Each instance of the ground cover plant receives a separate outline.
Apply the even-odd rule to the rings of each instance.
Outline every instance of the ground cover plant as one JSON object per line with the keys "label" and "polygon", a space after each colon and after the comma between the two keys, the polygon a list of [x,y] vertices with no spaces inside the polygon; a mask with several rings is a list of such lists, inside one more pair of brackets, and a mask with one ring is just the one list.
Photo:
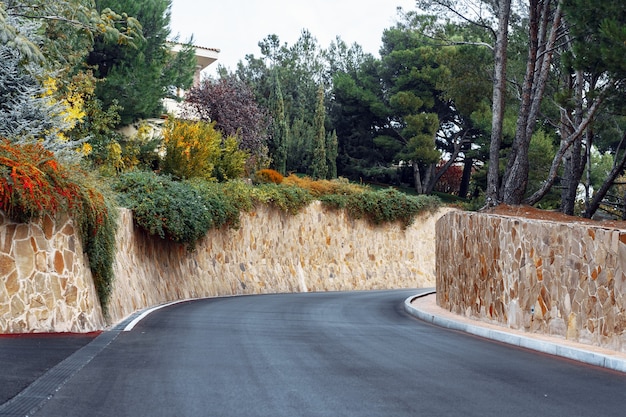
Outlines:
{"label": "ground cover plant", "polygon": [[189,249],[193,249],[197,241],[203,237],[209,229],[221,227],[228,224],[237,224],[239,213],[235,206],[219,192],[213,192],[207,183],[200,185],[187,181],[175,181],[171,176],[163,175],[158,175],[150,171],[137,171],[121,175],[112,188],[119,194],[119,201],[121,205],[132,210],[134,221],[148,233],[186,245]]}
{"label": "ground cover plant", "polygon": [[119,195],[119,204],[132,210],[135,222],[150,234],[185,245],[192,251],[196,244],[210,229],[239,226],[239,213],[251,211],[260,204],[266,204],[293,216],[318,198],[328,208],[345,210],[351,218],[368,220],[374,224],[397,221],[407,228],[418,214],[436,209],[440,204],[439,198],[427,196],[411,196],[393,189],[372,190],[367,187],[351,183],[344,179],[332,180],[319,180],[291,175],[278,184],[274,182],[277,176],[265,170],[255,178],[265,178],[267,182],[254,185],[240,180],[217,183],[201,179],[177,181],[170,176],[138,171],[121,175],[113,187]]}

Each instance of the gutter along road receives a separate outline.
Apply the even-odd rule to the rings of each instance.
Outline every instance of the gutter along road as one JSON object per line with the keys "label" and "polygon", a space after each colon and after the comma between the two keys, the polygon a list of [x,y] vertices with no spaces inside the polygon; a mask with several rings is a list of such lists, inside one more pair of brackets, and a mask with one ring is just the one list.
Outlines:
{"label": "gutter along road", "polygon": [[[126,416],[272,416],[525,416],[534,415],[559,416],[624,415],[626,404],[626,375],[576,362],[506,345],[425,323],[407,314],[402,306],[406,298],[425,290],[396,290],[392,291],[307,293],[214,298],[178,303],[153,312],[135,325],[131,331],[103,332],[87,348],[108,334],[114,335],[86,362],[35,407],[28,415],[69,417]],[[19,404],[25,396],[21,394],[0,408],[0,416],[18,415]]]}

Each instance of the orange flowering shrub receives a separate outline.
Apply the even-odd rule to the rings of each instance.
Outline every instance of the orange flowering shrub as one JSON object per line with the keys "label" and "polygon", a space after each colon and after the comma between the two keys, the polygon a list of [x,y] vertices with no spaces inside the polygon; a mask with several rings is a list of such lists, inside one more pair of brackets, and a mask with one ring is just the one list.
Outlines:
{"label": "orange flowering shrub", "polygon": [[79,186],[69,179],[69,171],[58,165],[52,152],[45,149],[39,144],[15,145],[4,139],[0,144],[0,209],[4,211],[12,218],[18,221],[27,221],[33,218],[39,218],[46,214],[54,215],[60,211],[71,211],[81,204]]}
{"label": "orange flowering shrub", "polygon": [[255,178],[256,182],[261,183],[270,183],[281,184],[284,178],[282,174],[275,170],[271,169],[263,169],[255,172]]}
{"label": "orange flowering shrub", "polygon": [[73,219],[80,233],[83,246],[89,258],[93,277],[103,306],[105,305],[113,277],[112,263],[114,258],[116,221],[112,206],[101,192],[97,191],[95,186],[86,184],[87,174],[76,167],[71,170],[58,163],[52,152],[47,150],[40,144],[31,144],[17,145],[5,140],[0,140],[0,210],[4,211],[9,217],[19,222],[25,222],[48,215],[52,217],[61,212],[68,213]]}
{"label": "orange flowering shrub", "polygon": [[359,194],[366,191],[366,187],[350,183],[346,179],[324,180],[314,180],[309,177],[302,177],[292,174],[284,179],[283,183],[286,185],[293,185],[307,190],[315,197],[319,197],[332,194],[345,195]]}

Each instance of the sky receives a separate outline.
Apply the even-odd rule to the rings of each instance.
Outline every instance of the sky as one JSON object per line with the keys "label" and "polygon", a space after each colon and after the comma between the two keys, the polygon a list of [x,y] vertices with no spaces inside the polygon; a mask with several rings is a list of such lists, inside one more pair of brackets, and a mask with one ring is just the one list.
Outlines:
{"label": "sky", "polygon": [[[322,48],[327,48],[332,40],[339,36],[349,45],[356,42],[367,52],[378,56],[383,30],[395,25],[398,5],[405,10],[415,10],[415,0],[224,0],[218,1],[172,0],[170,33],[179,36],[179,41],[186,41],[193,35],[195,46],[220,49],[218,63],[235,71],[238,60],[242,62],[247,54],[260,55],[258,43],[270,34],[277,34],[281,44],[287,43],[291,46],[297,41],[303,29],[308,29]],[[214,63],[203,72],[207,75],[214,75],[218,64]]]}

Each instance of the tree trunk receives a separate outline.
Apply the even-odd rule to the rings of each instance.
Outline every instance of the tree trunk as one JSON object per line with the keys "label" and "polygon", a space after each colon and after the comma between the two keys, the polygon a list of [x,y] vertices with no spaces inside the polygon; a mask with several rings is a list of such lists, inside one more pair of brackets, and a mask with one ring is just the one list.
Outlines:
{"label": "tree trunk", "polygon": [[585,131],[595,115],[596,112],[603,101],[605,92],[610,90],[614,84],[610,82],[598,96],[587,112],[581,123],[569,137],[561,141],[560,147],[554,158],[547,178],[539,189],[531,196],[524,201],[525,204],[533,205],[540,201],[551,188],[557,176],[563,157],[568,149]]}
{"label": "tree trunk", "polygon": [[[549,20],[552,1],[546,0],[542,2],[538,0],[531,0],[529,27],[530,40],[528,61],[522,93],[522,100],[511,157],[507,164],[502,187],[502,201],[508,204],[521,204],[527,187],[529,168],[528,151],[537,120],[552,62],[553,53],[562,16],[560,1],[552,17],[552,21]],[[547,27],[550,26],[549,37]]]}
{"label": "tree trunk", "polygon": [[622,215],[621,220],[626,220],[626,190],[623,195],[622,206]]}
{"label": "tree trunk", "polygon": [[521,99],[516,128],[515,136],[509,156],[503,177],[502,190],[501,194],[504,202],[508,204],[519,204],[517,196],[522,188],[524,191],[527,185],[528,169],[527,151],[525,151],[526,135],[526,127],[530,112],[532,100],[533,83],[535,79],[535,69],[537,65],[537,57],[539,46],[539,11],[538,13],[539,0],[530,0],[528,26],[529,40],[528,57],[526,63],[526,70],[521,92]]}
{"label": "tree trunk", "polygon": [[561,200],[561,211],[566,214],[573,215],[574,211],[579,181],[576,180],[579,167],[583,159],[581,158],[580,154],[582,147],[582,141],[579,137],[566,152],[564,157],[562,181]]}
{"label": "tree trunk", "polygon": [[[561,194],[561,211],[566,214],[573,215],[578,187],[583,172],[582,143],[582,134],[581,137],[576,139],[564,155],[564,165],[562,183],[563,188]],[[578,70],[576,73],[575,85],[572,85],[570,76],[570,90],[574,89],[575,97],[574,122],[576,127],[582,123],[583,115],[583,82],[582,71]],[[568,121],[568,115],[565,109],[561,109],[561,116],[560,130],[562,141],[573,133],[574,127]]]}
{"label": "tree trunk", "polygon": [[431,194],[433,191],[436,183],[440,177],[440,175],[438,178],[435,172],[436,170],[436,165],[433,163],[429,164],[425,174],[424,182],[426,185],[424,188],[424,194]]}
{"label": "tree trunk", "polygon": [[469,191],[471,177],[473,166],[473,158],[467,156],[464,161],[464,165],[461,182],[459,192],[459,197],[463,198],[467,198]]}
{"label": "tree trunk", "polygon": [[419,194],[423,194],[423,190],[420,172],[419,168],[419,164],[415,161],[412,161],[413,172],[414,176],[414,187],[417,193]]}
{"label": "tree trunk", "polygon": [[502,131],[505,105],[506,89],[507,50],[508,40],[508,30],[511,4],[511,0],[502,0],[499,5],[498,14],[498,28],[496,36],[496,41],[494,53],[494,66],[492,122],[492,129],[490,143],[488,172],[487,177],[486,203],[489,207],[499,204],[498,188],[499,190],[499,155],[502,139]]}
{"label": "tree trunk", "polygon": [[465,134],[461,135],[461,132],[458,132],[453,139],[454,145],[454,149],[450,157],[446,163],[437,171],[436,170],[435,164],[431,164],[431,174],[424,179],[427,180],[426,194],[432,193],[436,184],[443,175],[454,163],[460,152],[465,141]]}

